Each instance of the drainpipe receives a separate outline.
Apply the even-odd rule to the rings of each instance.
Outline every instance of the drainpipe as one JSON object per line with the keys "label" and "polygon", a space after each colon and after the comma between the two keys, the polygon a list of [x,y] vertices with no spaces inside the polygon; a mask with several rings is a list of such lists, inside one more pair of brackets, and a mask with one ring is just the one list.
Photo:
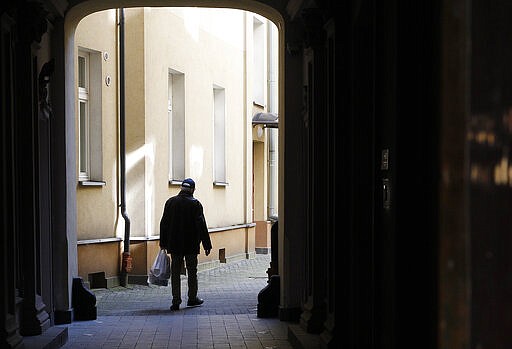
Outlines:
{"label": "drainpipe", "polygon": [[[247,13],[245,10],[243,13],[243,65],[244,69],[243,76],[243,89],[244,123],[243,133],[244,139],[243,147],[244,155],[244,164],[243,168],[244,188],[243,194],[244,208],[244,223],[252,223],[254,219],[253,211],[253,207],[251,205],[251,213],[249,216],[248,211],[249,207],[248,200],[248,185],[249,183],[247,179],[247,164],[248,158],[247,154],[248,148],[248,129],[247,121],[248,115],[252,115],[252,110],[250,113],[248,110],[247,95],[247,85],[248,81],[247,76]],[[248,253],[247,248],[246,249],[246,253]]]}
{"label": "drainpipe", "polygon": [[126,172],[125,127],[125,49],[124,16],[124,9],[121,7],[119,15],[119,40],[120,44],[119,55],[119,65],[120,69],[119,73],[120,79],[120,103],[119,130],[120,164],[120,201],[121,214],[125,222],[124,247],[122,257],[122,262],[120,280],[121,286],[127,286],[128,282],[128,274],[132,269],[132,259],[130,255],[130,221],[126,209]]}
{"label": "drainpipe", "polygon": [[[278,216],[277,197],[277,183],[278,179],[277,158],[278,151],[277,147],[278,137],[277,138],[278,128],[266,128],[269,132],[268,167],[269,188],[268,195],[268,210],[267,214],[269,218],[274,219]],[[267,21],[268,35],[268,78],[269,82],[268,86],[269,92],[269,107],[268,111],[272,113],[278,114],[278,107],[277,98],[278,94],[277,87],[277,61],[275,57],[277,57],[278,51],[276,51],[276,39],[277,41],[276,29],[271,21]]]}

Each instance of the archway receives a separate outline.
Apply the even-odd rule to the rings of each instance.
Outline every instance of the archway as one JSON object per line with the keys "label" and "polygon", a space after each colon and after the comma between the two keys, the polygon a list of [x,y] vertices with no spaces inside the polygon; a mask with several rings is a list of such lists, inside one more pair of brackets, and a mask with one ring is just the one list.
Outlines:
{"label": "archway", "polygon": [[[81,19],[91,13],[110,8],[114,5],[118,7],[124,6],[133,7],[138,5],[132,3],[126,4],[121,1],[114,4],[96,2],[79,3],[69,10],[65,23],[65,63],[66,70],[65,75],[66,91],[75,91],[75,55],[74,46],[76,28]],[[279,64],[278,73],[280,82],[279,87],[279,107],[280,123],[284,123],[284,70],[283,63],[284,49],[282,44],[284,40],[284,20],[277,10],[257,2],[248,3],[243,6],[231,1],[215,3],[214,7],[225,7],[242,9],[257,13],[270,19],[276,24],[279,30]],[[75,142],[76,136],[73,127],[68,126],[66,130],[66,152],[69,156],[67,175],[67,224],[70,228],[76,227],[77,223],[76,195],[75,186],[77,176],[75,166]],[[66,124],[74,125],[76,104],[74,93],[69,93],[66,97]],[[166,2],[158,1],[150,4],[144,3],[143,6],[170,7],[191,6],[195,4],[179,1],[172,1]],[[77,253],[74,247],[70,246],[68,258],[76,268]],[[77,241],[75,228],[75,236],[68,236],[70,245]],[[279,141],[284,141],[284,130],[280,128]],[[201,2],[196,5],[202,7],[207,7],[212,4]],[[284,206],[282,200],[285,195],[279,194],[280,207]],[[281,150],[279,157],[280,163],[285,160]],[[278,188],[284,188],[281,182]],[[76,270],[71,273],[76,274]],[[284,222],[280,226],[284,226]]]}

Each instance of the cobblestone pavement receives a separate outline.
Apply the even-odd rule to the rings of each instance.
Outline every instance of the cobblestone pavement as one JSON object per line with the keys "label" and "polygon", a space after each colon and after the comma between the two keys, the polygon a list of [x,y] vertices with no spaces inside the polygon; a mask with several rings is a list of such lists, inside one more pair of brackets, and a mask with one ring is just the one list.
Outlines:
{"label": "cobblestone pavement", "polygon": [[98,317],[94,321],[76,321],[68,325],[68,341],[62,348],[224,348],[292,348],[288,340],[288,325],[276,318],[257,318],[257,293],[267,285],[266,271],[269,266],[270,255],[256,255],[256,258],[223,264],[217,268],[198,272],[199,297],[204,299],[204,304],[199,307],[186,307],[187,289],[186,277],[182,275],[182,294],[183,302],[179,311],[171,312],[169,308],[171,301],[171,287],[132,285],[107,289],[93,289],[97,299]]}

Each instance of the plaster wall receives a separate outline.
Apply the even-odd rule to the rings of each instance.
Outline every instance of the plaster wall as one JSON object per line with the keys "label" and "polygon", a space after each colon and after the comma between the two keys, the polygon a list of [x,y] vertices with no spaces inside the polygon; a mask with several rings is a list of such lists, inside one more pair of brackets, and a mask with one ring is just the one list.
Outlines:
{"label": "plaster wall", "polygon": [[[101,89],[102,152],[103,174],[102,180],[106,182],[104,186],[85,187],[78,184],[78,177],[76,186],[77,204],[77,215],[78,225],[77,236],[78,240],[111,237],[115,236],[115,226],[117,214],[117,136],[117,83],[116,10],[107,10],[84,18],[79,24],[76,31],[75,60],[79,48],[84,49],[94,54],[108,54],[108,59],[101,58],[101,70],[102,84],[97,87]],[[75,114],[75,134],[78,134],[78,114]],[[109,87],[103,82],[108,75],[112,81]],[[76,137],[76,157],[78,160],[78,137]],[[75,169],[78,174],[78,162]],[[74,74],[78,74],[77,67]],[[75,88],[75,96],[78,90]]]}

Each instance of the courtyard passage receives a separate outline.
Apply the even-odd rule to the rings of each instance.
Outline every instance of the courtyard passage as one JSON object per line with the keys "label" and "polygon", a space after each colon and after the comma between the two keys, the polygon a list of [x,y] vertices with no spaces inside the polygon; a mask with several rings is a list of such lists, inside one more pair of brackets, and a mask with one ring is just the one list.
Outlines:
{"label": "courtyard passage", "polygon": [[257,293],[267,285],[267,271],[270,261],[270,255],[257,254],[255,258],[222,264],[217,268],[198,272],[199,291],[197,295],[205,301],[201,307],[186,308],[187,282],[186,277],[182,275],[182,296],[183,302],[179,311],[171,312],[169,308],[171,301],[171,287],[132,285],[107,289],[93,289],[97,299],[98,316],[96,320],[88,321],[76,321],[68,325],[68,340],[63,348],[267,348],[292,348],[288,340],[288,324],[276,318],[257,318]]}

